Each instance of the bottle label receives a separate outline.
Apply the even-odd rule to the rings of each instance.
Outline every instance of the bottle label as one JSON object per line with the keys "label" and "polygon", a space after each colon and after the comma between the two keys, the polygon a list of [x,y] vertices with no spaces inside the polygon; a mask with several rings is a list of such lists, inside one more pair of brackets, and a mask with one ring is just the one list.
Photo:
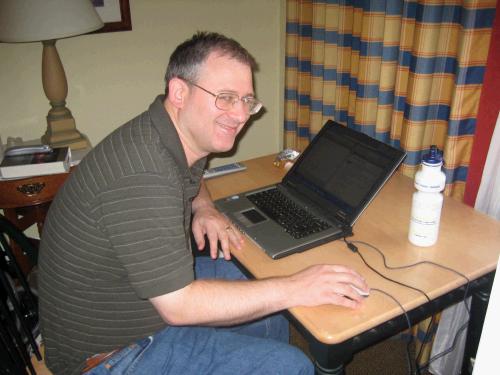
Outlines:
{"label": "bottle label", "polygon": [[409,233],[408,237],[411,243],[418,246],[432,246],[437,240],[439,229],[439,224],[442,205],[442,196],[429,193],[415,193],[412,206]]}

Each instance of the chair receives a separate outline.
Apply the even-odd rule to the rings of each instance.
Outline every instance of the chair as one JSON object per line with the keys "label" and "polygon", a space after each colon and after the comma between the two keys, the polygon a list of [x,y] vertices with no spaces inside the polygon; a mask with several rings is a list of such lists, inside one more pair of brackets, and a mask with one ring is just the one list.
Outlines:
{"label": "chair", "polygon": [[27,374],[27,368],[31,374],[36,374],[30,359],[30,350],[34,353],[38,361],[42,359],[38,345],[33,334],[33,330],[38,323],[38,308],[36,295],[28,284],[26,276],[22,272],[12,251],[11,245],[14,241],[22,250],[23,254],[28,258],[33,266],[37,264],[37,251],[28,238],[4,216],[0,215],[0,360],[2,364],[0,371],[0,375],[7,374]]}

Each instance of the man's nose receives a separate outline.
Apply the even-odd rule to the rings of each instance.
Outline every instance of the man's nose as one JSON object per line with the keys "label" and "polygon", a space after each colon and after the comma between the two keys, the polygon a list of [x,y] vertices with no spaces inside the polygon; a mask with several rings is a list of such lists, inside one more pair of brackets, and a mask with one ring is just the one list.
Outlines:
{"label": "man's nose", "polygon": [[240,122],[246,122],[250,116],[249,114],[248,107],[242,100],[236,100],[238,101],[234,102],[230,112],[231,115]]}

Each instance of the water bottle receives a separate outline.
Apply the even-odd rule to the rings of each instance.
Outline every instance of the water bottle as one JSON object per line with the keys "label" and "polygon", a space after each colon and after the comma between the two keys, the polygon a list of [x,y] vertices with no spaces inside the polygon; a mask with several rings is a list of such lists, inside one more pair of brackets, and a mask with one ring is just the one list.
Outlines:
{"label": "water bottle", "polygon": [[434,144],[430,149],[429,153],[423,156],[421,168],[415,175],[415,181],[414,185],[417,190],[413,195],[412,200],[411,217],[408,237],[410,242],[417,246],[427,247],[435,244],[438,238],[440,218],[443,201],[443,196],[442,192],[445,186],[446,177],[442,169],[443,162],[442,153]]}

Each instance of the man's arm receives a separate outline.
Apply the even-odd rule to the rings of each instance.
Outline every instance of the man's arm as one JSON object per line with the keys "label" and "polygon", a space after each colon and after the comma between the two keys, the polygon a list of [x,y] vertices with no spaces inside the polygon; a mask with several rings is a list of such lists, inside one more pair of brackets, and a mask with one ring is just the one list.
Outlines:
{"label": "man's arm", "polygon": [[230,260],[230,245],[240,248],[243,242],[243,238],[237,229],[233,227],[229,220],[216,209],[203,180],[202,180],[199,193],[192,203],[193,217],[192,230],[198,249],[203,249],[205,246],[205,235],[207,235],[210,245],[210,254],[213,259],[217,258],[218,254],[218,241],[220,241],[221,247],[224,254],[224,258]]}
{"label": "man's arm", "polygon": [[152,298],[150,300],[164,320],[170,325],[211,325],[215,326],[232,325],[249,321],[283,310],[297,306],[315,306],[325,304],[333,304],[350,308],[356,308],[361,305],[362,297],[348,285],[352,284],[363,290],[368,290],[367,284],[361,276],[347,267],[334,265],[315,265],[290,276],[248,281],[196,280],[189,285],[179,290],[160,296]]}

